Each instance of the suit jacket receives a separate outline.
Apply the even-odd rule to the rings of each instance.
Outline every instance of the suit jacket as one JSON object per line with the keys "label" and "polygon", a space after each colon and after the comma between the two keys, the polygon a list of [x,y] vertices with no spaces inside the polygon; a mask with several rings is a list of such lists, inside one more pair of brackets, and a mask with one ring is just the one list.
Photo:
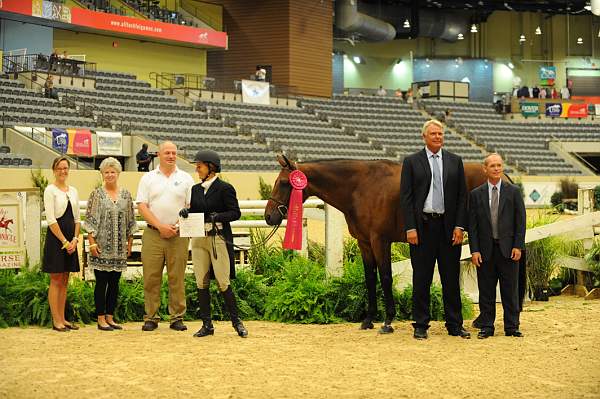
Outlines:
{"label": "suit jacket", "polygon": [[232,185],[217,178],[211,185],[206,193],[200,183],[196,184],[192,188],[189,213],[204,213],[206,223],[211,221],[211,214],[215,213],[214,218],[214,222],[221,222],[223,226],[222,233],[225,238],[230,262],[230,278],[235,278],[235,269],[233,243],[233,237],[230,222],[239,219],[241,215],[235,189]]}
{"label": "suit jacket", "polygon": [[[400,197],[403,210],[406,230],[416,229],[419,235],[423,229],[423,220],[422,215],[425,201],[429,192],[432,176],[431,170],[425,149],[424,149],[405,158],[403,163],[401,181],[401,190]],[[451,240],[454,228],[458,226],[466,229],[467,225],[466,201],[467,199],[466,186],[463,163],[461,157],[442,149],[444,205],[445,209],[444,218],[445,231],[448,239]]]}
{"label": "suit jacket", "polygon": [[[518,187],[503,180],[500,187],[498,217],[498,236],[500,248],[503,256],[507,258],[511,257],[512,248],[524,249],[525,245],[526,215],[524,202]],[[493,247],[493,238],[488,186],[487,182],[471,191],[469,199],[469,242],[471,253],[480,252],[485,262],[491,258]]]}

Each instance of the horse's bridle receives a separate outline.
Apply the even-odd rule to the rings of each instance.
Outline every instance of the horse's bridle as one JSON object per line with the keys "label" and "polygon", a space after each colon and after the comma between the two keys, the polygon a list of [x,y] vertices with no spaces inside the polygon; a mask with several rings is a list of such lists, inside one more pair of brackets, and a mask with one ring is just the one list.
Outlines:
{"label": "horse's bridle", "polygon": [[[282,201],[271,196],[270,195],[269,199],[277,204],[277,208],[276,208],[280,214],[282,218],[283,219],[287,213],[288,209],[287,205]],[[279,225],[281,223],[280,221]]]}

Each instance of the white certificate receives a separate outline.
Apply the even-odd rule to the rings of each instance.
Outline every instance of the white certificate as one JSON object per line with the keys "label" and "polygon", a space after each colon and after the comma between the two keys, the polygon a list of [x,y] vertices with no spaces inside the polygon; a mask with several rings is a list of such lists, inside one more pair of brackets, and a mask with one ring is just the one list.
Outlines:
{"label": "white certificate", "polygon": [[189,213],[188,217],[186,218],[179,217],[179,233],[180,237],[205,237],[204,214],[202,213]]}

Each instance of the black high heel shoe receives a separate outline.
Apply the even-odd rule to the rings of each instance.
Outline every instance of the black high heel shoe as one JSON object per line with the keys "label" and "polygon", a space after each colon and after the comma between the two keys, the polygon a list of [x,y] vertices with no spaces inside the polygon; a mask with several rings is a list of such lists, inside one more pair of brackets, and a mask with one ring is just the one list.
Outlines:
{"label": "black high heel shoe", "polygon": [[79,327],[73,324],[65,324],[65,328],[69,330],[79,330]]}
{"label": "black high heel shoe", "polygon": [[63,332],[67,332],[69,331],[67,327],[57,327],[53,325],[52,328],[54,331]]}

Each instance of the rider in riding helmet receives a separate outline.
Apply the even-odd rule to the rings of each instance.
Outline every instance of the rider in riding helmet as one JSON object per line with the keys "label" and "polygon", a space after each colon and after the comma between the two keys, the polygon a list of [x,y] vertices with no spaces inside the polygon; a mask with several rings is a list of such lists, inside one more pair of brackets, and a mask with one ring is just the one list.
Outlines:
{"label": "rider in riding helmet", "polygon": [[218,178],[217,173],[221,172],[221,164],[219,155],[215,152],[210,150],[201,150],[195,156],[196,169],[200,182],[192,187],[190,208],[185,208],[180,211],[180,216],[187,218],[189,213],[204,213],[206,236],[202,237],[192,238],[192,258],[198,290],[198,295],[200,306],[200,316],[203,322],[202,328],[193,336],[202,337],[214,334],[214,327],[211,320],[210,297],[209,289],[211,276],[216,279],[234,328],[240,337],[247,338],[248,332],[239,317],[234,293],[230,285],[230,278],[235,278],[235,270],[233,250],[233,237],[230,222],[239,219],[241,215],[234,187],[230,184]]}

